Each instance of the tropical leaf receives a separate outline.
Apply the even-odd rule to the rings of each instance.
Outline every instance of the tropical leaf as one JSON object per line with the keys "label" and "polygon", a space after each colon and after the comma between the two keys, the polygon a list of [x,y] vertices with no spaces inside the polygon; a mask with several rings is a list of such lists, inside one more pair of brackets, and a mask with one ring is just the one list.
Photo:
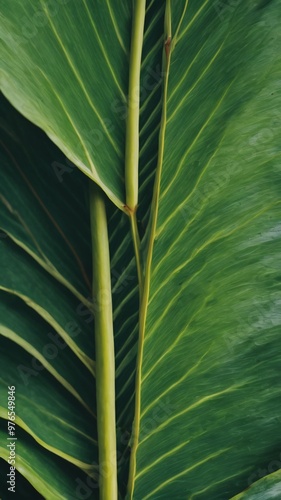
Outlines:
{"label": "tropical leaf", "polygon": [[[124,171],[125,129],[127,114],[128,75],[132,9],[126,2],[106,2],[95,7],[90,1],[84,0],[79,4],[63,0],[55,4],[42,0],[33,1],[25,0],[24,4],[20,1],[2,10],[0,21],[0,34],[3,59],[1,65],[1,90],[21,113],[34,123],[40,126],[70,159],[87,175],[96,181],[119,208],[125,209]],[[153,166],[156,161],[159,124],[161,84],[162,79],[161,62],[164,4],[160,6],[151,1],[147,7],[140,89],[141,109],[140,132],[140,175],[146,175],[145,181],[148,185],[152,183]],[[54,64],[49,64],[50,58]]]}
{"label": "tropical leaf", "polygon": [[124,117],[120,110],[126,103],[129,43],[131,30],[131,7],[125,2],[111,2],[99,3],[98,8],[91,2],[87,0],[77,3],[66,0],[55,2],[25,0],[4,6],[1,13],[0,37],[2,41],[1,88],[6,97],[20,110],[23,115],[42,128],[69,158],[87,175],[98,183],[120,208],[125,204],[123,163],[125,142]]}
{"label": "tropical leaf", "polygon": [[[78,4],[24,1],[3,8],[0,24],[2,42],[1,83],[4,93],[22,114],[41,127],[67,156],[68,160],[42,136],[30,146],[27,122],[7,108],[3,133],[3,185],[0,224],[4,231],[1,241],[1,294],[3,365],[10,363],[2,383],[1,423],[5,425],[4,396],[9,376],[21,363],[29,367],[35,361],[45,368],[25,386],[18,372],[17,381],[22,399],[32,398],[40,404],[40,415],[25,414],[26,403],[20,402],[19,423],[27,466],[20,471],[45,498],[70,497],[76,489],[72,478],[87,471],[95,477],[97,458],[94,386],[93,313],[96,305],[89,300],[90,254],[89,207],[85,199],[86,179],[72,167],[71,159],[86,175],[97,182],[118,208],[106,200],[110,249],[115,346],[119,496],[133,499],[179,498],[225,500],[240,492],[273,498],[278,489],[278,474],[263,479],[246,490],[259,467],[274,460],[281,448],[277,437],[280,425],[278,372],[280,345],[280,281],[279,262],[280,230],[280,117],[278,112],[280,73],[280,0],[237,2],[211,2],[207,0],[159,3],[155,0],[147,1],[140,84],[140,125],[138,229],[141,237],[140,266],[136,262],[129,218],[126,214],[124,176],[128,77],[132,6],[124,2],[92,4],[86,0]],[[48,433],[38,425],[54,398],[61,398],[65,410],[60,417],[58,407],[52,414]],[[48,359],[44,348],[51,332],[65,347],[58,358]],[[28,458],[31,441],[47,470],[43,477]],[[61,485],[53,483],[49,473],[57,462],[68,466]],[[89,476],[83,476],[83,487],[91,499],[98,496],[96,485],[88,486]],[[143,294],[140,298],[136,267],[141,267],[145,277]],[[58,438],[52,431],[57,417],[63,419]],[[80,334],[74,337],[65,324],[77,327]],[[65,442],[64,428],[71,428],[69,442]],[[45,478],[54,490],[47,491]]]}
{"label": "tropical leaf", "polygon": [[281,66],[276,47],[280,42],[280,2],[248,2],[225,10],[223,22],[211,2],[189,2],[186,12],[180,3],[172,4],[172,46],[166,50],[169,74],[164,91],[164,108],[160,138],[160,151],[163,146],[163,165],[159,159],[159,175],[156,184],[144,298],[141,310],[140,342],[135,422],[130,474],[129,493],[136,500],[152,498],[226,499],[247,487],[249,477],[258,465],[270,460],[281,447],[277,437],[280,423],[278,370],[280,346],[280,281],[279,264],[280,232],[280,118],[276,108]]}
{"label": "tropical leaf", "polygon": [[[74,165],[35,127],[26,121],[1,95],[1,117],[0,121],[1,133],[1,158],[2,168],[0,172],[1,188],[1,198],[0,227],[14,241],[36,260],[46,270],[77,296],[78,300],[85,301],[91,290],[90,278],[91,260],[89,217],[86,200],[87,183],[83,176],[77,176]],[[73,230],[74,225],[77,229]]]}
{"label": "tropical leaf", "polygon": [[[16,445],[17,462],[16,485],[16,495],[20,495],[20,498],[27,498],[24,496],[27,491],[18,489],[23,483],[21,476],[26,477],[29,482],[29,491],[32,491],[30,484],[38,491],[42,491],[42,496],[32,496],[33,499],[49,498],[53,500],[58,499],[66,499],[73,500],[78,498],[87,492],[89,498],[96,498],[88,494],[97,491],[97,483],[95,478],[88,477],[80,470],[63,460],[46,451],[42,452],[42,448],[26,433],[18,429],[18,439]],[[7,433],[6,428],[2,420],[0,422],[1,426],[0,433],[1,437],[0,454],[7,461],[9,458],[9,452],[7,446],[5,446]],[[1,493],[3,499],[7,498],[7,477]],[[12,493],[8,496],[11,497]]]}
{"label": "tropical leaf", "polygon": [[[85,409],[77,404],[77,400],[69,395],[60,384],[56,384],[46,369],[42,369],[42,365],[34,363],[31,357],[22,349],[15,346],[11,340],[1,338],[1,364],[3,371],[1,378],[1,391],[0,416],[4,419],[8,419],[7,406],[8,388],[12,379],[16,390],[17,426],[21,427],[31,434],[37,442],[57,455],[62,457],[84,470],[93,470],[92,462],[98,458],[93,454],[93,450],[97,450],[97,442],[94,438],[93,425],[94,417]],[[88,382],[85,378],[84,385]]]}
{"label": "tropical leaf", "polygon": [[17,365],[17,372],[20,377],[21,384],[28,385],[30,378],[38,376],[44,367],[68,390],[76,397],[84,407],[89,409],[94,412],[95,405],[93,399],[93,391],[89,392],[88,384],[87,383],[89,371],[82,364],[77,374],[77,357],[73,352],[54,330],[19,299],[13,295],[1,292],[0,294],[1,300],[0,304],[1,322],[1,335],[12,340],[27,351],[32,357],[27,365],[21,364]]}
{"label": "tropical leaf", "polygon": [[[0,242],[1,275],[0,288],[1,345],[6,346],[4,338],[12,340],[11,349],[14,354],[6,359],[3,352],[3,366],[10,362],[7,377],[3,377],[0,390],[1,400],[0,417],[7,419],[6,403],[9,374],[15,372],[13,383],[17,384],[18,400],[22,402],[17,415],[17,424],[28,432],[45,448],[77,464],[83,459],[83,467],[87,468],[92,462],[97,463],[96,446],[96,426],[92,414],[96,412],[94,382],[89,370],[94,370],[93,333],[93,317],[96,307],[90,301],[88,287],[91,272],[89,242],[90,238],[87,196],[88,188],[87,180],[65,158],[38,129],[21,117],[2,96],[1,159],[4,167],[1,171],[1,196],[0,226],[2,230]],[[126,215],[108,205],[110,238],[112,259],[112,288],[115,313],[117,381],[117,404],[119,419],[118,443],[120,472],[120,488],[126,492],[128,464],[128,441],[131,430],[133,402],[131,397],[130,411],[122,415],[128,391],[133,391],[134,375],[129,378],[129,384],[124,386],[128,363],[133,373],[136,353],[138,297],[137,282],[133,246],[128,233],[130,225]],[[54,400],[64,400],[65,414],[60,416],[55,412],[47,427],[42,428],[41,424]],[[25,411],[26,401],[33,400],[36,417]],[[124,312],[129,307],[132,313],[124,324]],[[43,403],[48,391],[51,395],[50,400]],[[68,437],[67,426],[74,432]],[[56,424],[58,417],[61,421],[59,430]],[[82,431],[89,432],[88,441]],[[88,412],[80,408],[81,403]],[[44,177],[44,183],[39,182]]]}
{"label": "tropical leaf", "polygon": [[[70,463],[76,471],[74,477],[85,476],[84,471],[97,477],[98,450],[97,445],[93,336],[93,312],[89,311],[88,285],[90,281],[91,263],[89,221],[86,199],[88,191],[88,181],[77,169],[66,172],[63,168],[66,164],[64,157],[41,132],[18,114],[2,97],[1,158],[4,167],[1,171],[1,209],[0,224],[1,229],[0,330],[1,339],[0,420],[6,431],[5,444],[7,437],[7,410],[8,386],[16,385],[16,436],[23,428],[38,444],[38,470],[31,465],[35,459],[25,438],[21,443],[17,460],[17,468],[38,490],[44,497],[49,490],[49,498],[64,498],[73,489],[75,482],[71,479],[64,473],[62,481],[51,481],[52,472],[58,456],[66,469]],[[42,465],[49,467],[47,473],[39,480]],[[76,218],[77,224],[73,228],[69,222]],[[96,486],[91,494],[93,499],[97,494]],[[61,183],[58,174],[66,174]],[[0,494],[6,495],[7,484]],[[6,454],[1,449],[1,456],[6,459]],[[41,184],[39,178],[44,178],[45,182]]]}

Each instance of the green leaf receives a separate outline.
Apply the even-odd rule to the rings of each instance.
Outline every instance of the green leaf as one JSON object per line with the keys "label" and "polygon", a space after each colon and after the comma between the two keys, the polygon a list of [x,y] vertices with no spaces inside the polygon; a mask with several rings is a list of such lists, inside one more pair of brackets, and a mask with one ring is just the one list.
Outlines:
{"label": "green leaf", "polygon": [[[86,476],[83,472],[59,458],[46,451],[42,452],[42,448],[31,438],[23,431],[19,430],[16,445],[16,495],[21,497],[25,492],[20,490],[21,483],[17,473],[22,474],[32,485],[38,491],[40,491],[44,498],[55,499],[66,499],[73,500],[80,497],[86,492],[89,500],[97,498],[97,483],[96,476],[92,477]],[[0,434],[1,438],[0,443],[0,457],[9,460],[9,450],[6,445],[7,434],[6,429],[6,423],[0,418]],[[3,499],[7,498],[7,478],[5,478],[5,485],[1,487],[0,494],[3,495]]]}
{"label": "green leaf", "polygon": [[[0,295],[0,338],[1,342],[0,419],[5,428],[7,438],[7,410],[8,386],[16,385],[16,435],[20,440],[22,429],[37,442],[40,457],[34,456],[25,437],[19,448],[17,467],[45,498],[72,498],[68,493],[76,491],[75,477],[85,477],[85,473],[97,476],[98,450],[97,441],[94,366],[93,319],[94,306],[88,299],[88,283],[91,275],[91,262],[89,219],[87,203],[88,181],[77,169],[64,172],[63,183],[59,181],[52,164],[56,161],[65,166],[65,158],[42,132],[25,120],[1,97],[2,116],[1,127],[1,158],[3,166],[1,173],[0,258],[1,262]],[[60,467],[64,465],[66,471],[59,480],[51,479],[58,456],[61,460]],[[97,495],[97,483],[92,493],[92,499]],[[43,466],[47,466],[46,472],[42,474]],[[76,220],[74,227],[69,222]]]}
{"label": "green leaf", "polygon": [[62,151],[88,176],[99,184],[116,205],[122,208],[125,202],[124,193],[124,151],[125,143],[124,110],[126,103],[129,43],[131,30],[131,6],[125,2],[111,2],[99,3],[98,8],[90,1],[84,0],[78,3],[66,0],[56,2],[28,0],[24,2],[17,1],[10,5],[4,6],[1,15],[0,33],[1,41],[1,88],[5,95],[20,112],[35,124],[41,127]]}
{"label": "green leaf", "polygon": [[[80,404],[75,398],[51,377],[47,370],[43,368],[39,360],[35,363],[29,355],[10,340],[2,338],[0,359],[3,370],[0,381],[0,418],[8,419],[7,403],[8,399],[8,386],[14,385],[16,388],[15,392],[16,408],[16,425],[24,429],[42,446],[84,470],[93,471],[93,462],[97,460],[97,444],[93,430],[95,426],[95,417]],[[90,385],[86,378],[84,383]]]}
{"label": "green leaf", "polygon": [[[79,303],[75,297],[51,277],[30,257],[15,244],[7,238],[0,240],[0,263],[3,270],[0,282],[0,289],[11,293],[19,297],[28,305],[38,313],[65,341],[90,371],[94,372],[93,349],[90,335],[92,324],[86,324],[79,312]],[[48,294],[46,297],[46,290],[48,290]]]}
{"label": "green leaf", "polygon": [[89,392],[88,382],[89,372],[86,367],[79,363],[79,370],[77,370],[78,362],[77,357],[58,334],[58,333],[51,329],[49,325],[19,299],[15,295],[0,292],[0,315],[1,319],[0,330],[1,335],[13,341],[27,351],[32,357],[28,366],[19,365],[17,371],[24,384],[28,384],[31,377],[40,375],[41,370],[45,368],[86,408],[91,412],[95,412],[95,403],[93,400],[93,394]]}
{"label": "green leaf", "polygon": [[[4,93],[21,112],[40,127],[80,169],[99,184],[118,208],[108,205],[115,339],[117,432],[120,499],[125,496],[129,454],[131,450],[128,498],[179,498],[224,500],[246,489],[258,468],[271,461],[281,449],[277,438],[280,426],[278,371],[280,344],[280,127],[280,57],[276,49],[280,42],[280,0],[239,2],[166,2],[167,14],[164,21],[164,5],[152,0],[147,2],[140,88],[141,92],[138,225],[142,238],[141,251],[145,266],[145,289],[140,308],[140,326],[138,322],[139,301],[135,261],[128,217],[119,210],[125,204],[124,181],[125,123],[132,3],[82,2],[78,4],[63,0],[58,3],[27,1],[4,7],[0,29],[3,56],[1,79]],[[53,437],[40,429],[38,418],[33,420],[20,412],[19,425],[36,440],[42,457],[78,464],[86,447],[87,461],[79,466],[95,468],[96,424],[83,402],[93,411],[94,364],[92,312],[96,305],[89,304],[87,280],[90,275],[88,205],[84,198],[86,181],[47,140],[43,154],[34,142],[32,155],[24,153],[23,142],[29,143],[26,121],[19,118],[19,128],[4,126],[4,169],[0,224],[9,237],[1,239],[1,275],[4,353],[13,344],[12,370],[22,358],[29,367],[33,356],[46,368],[31,388],[20,388],[20,392],[41,401],[40,387],[45,387],[52,397],[62,397],[66,408],[65,422],[75,421],[70,443],[63,443],[63,424],[57,448]],[[41,356],[50,327],[67,346],[63,363]],[[22,473],[48,499],[45,480],[30,464]],[[64,485],[56,485],[49,479],[56,494],[72,498]],[[66,318],[83,333],[73,339],[66,326]],[[86,418],[91,420],[84,439],[78,436]],[[71,468],[64,477],[74,492]],[[135,371],[138,327],[140,331],[137,367]],[[70,372],[76,359],[79,377]],[[51,221],[57,219],[66,239]],[[40,325],[41,339],[36,338],[35,324]],[[15,316],[15,306],[21,313],[20,319]],[[4,378],[0,395],[7,388]],[[156,181],[152,205],[152,185]],[[86,384],[78,393],[81,380]],[[27,183],[21,172],[29,175]],[[77,426],[79,414],[83,422]]]}
{"label": "green leaf", "polygon": [[1,194],[0,228],[14,241],[29,254],[46,270],[76,295],[78,299],[86,303],[86,298],[90,292],[91,255],[88,206],[85,202],[88,187],[86,179],[77,173],[76,169],[39,129],[23,118],[1,95],[1,118],[0,122],[1,132],[0,157],[3,166],[0,172]]}
{"label": "green leaf", "polygon": [[278,368],[280,361],[280,203],[280,115],[276,110],[280,101],[280,56],[276,48],[280,41],[280,2],[272,0],[265,5],[250,1],[225,10],[223,20],[211,2],[189,2],[185,13],[183,4],[171,3],[172,27],[171,59],[164,105],[160,142],[163,147],[163,165],[159,160],[152,219],[144,299],[141,310],[140,345],[138,364],[136,408],[129,489],[129,496],[137,500],[152,498],[226,499],[247,487],[247,480],[257,465],[268,461],[280,448],[278,437],[280,422]]}
{"label": "green leaf", "polygon": [[256,482],[252,485],[247,490],[236,496],[231,500],[271,500],[280,498],[281,490],[281,471],[279,470],[264,477]]}

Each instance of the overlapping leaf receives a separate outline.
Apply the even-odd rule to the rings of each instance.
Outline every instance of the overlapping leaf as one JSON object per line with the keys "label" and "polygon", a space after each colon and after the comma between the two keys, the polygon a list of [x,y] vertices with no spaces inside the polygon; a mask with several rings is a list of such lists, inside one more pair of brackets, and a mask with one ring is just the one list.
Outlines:
{"label": "overlapping leaf", "polygon": [[121,111],[126,103],[128,68],[128,56],[130,44],[131,22],[131,5],[125,2],[115,3],[111,1],[99,3],[98,7],[88,0],[51,2],[43,0],[24,0],[2,6],[0,20],[1,56],[1,89],[13,104],[29,119],[42,128],[67,156],[71,160],[87,175],[96,181],[105,191],[118,207],[122,207],[124,203],[124,143],[125,135],[124,118]]}
{"label": "overlapping leaf", "polygon": [[[141,130],[139,227],[147,239],[155,239],[150,279],[147,313],[139,391],[141,395],[140,438],[136,452],[136,470],[133,466],[134,499],[155,498],[226,499],[245,489],[256,468],[273,458],[280,446],[278,442],[280,389],[276,383],[280,348],[280,284],[278,255],[280,246],[280,147],[278,141],[280,118],[275,105],[280,77],[280,59],[275,47],[279,44],[280,0],[224,3],[202,1],[172,3],[172,52],[167,103],[159,100],[163,70],[160,65],[163,42],[163,5],[148,1],[141,85]],[[54,5],[44,0],[35,4],[27,0],[3,8],[1,29],[4,59],[1,78],[4,92],[18,109],[46,131],[52,139],[83,172],[97,181],[119,208],[124,202],[123,168],[131,4],[105,2],[96,6],[86,0],[78,4],[68,1]],[[1,224],[10,237],[2,240],[2,265],[8,269],[2,279],[2,289],[17,296],[3,302],[8,317],[2,333],[28,352],[23,355],[32,363],[32,356],[45,363],[44,384],[56,379],[65,386],[55,388],[66,396],[66,381],[72,386],[65,406],[73,404],[77,381],[67,375],[75,353],[90,368],[93,318],[87,309],[87,284],[89,273],[87,241],[83,251],[79,243],[85,228],[77,215],[73,235],[69,226],[65,239],[46,213],[45,186],[51,185],[43,173],[36,178],[34,159],[21,153],[18,158],[10,152],[15,138],[6,139],[5,160],[9,173],[7,186],[11,199],[3,194]],[[116,347],[118,425],[122,497],[125,485],[128,456],[128,437],[131,430],[137,330],[138,298],[135,267],[127,217],[110,209],[110,242],[111,246]],[[70,349],[64,351],[68,366],[40,358],[44,340],[26,337],[15,320],[13,307],[21,300],[21,310],[34,309],[28,319],[31,331],[34,318],[48,337],[50,325]],[[167,107],[164,158],[156,233],[151,235],[149,225],[151,190],[158,153],[159,116],[163,105]],[[26,207],[34,207],[34,195],[22,174],[21,162],[28,163],[37,192],[43,187],[36,204],[42,226]],[[85,214],[80,191],[74,194],[75,181],[61,199],[78,200],[77,212]],[[73,341],[65,326],[65,316],[85,333]],[[72,166],[59,159],[51,173],[59,177]],[[45,495],[45,488],[28,469],[22,472]],[[56,189],[55,202],[48,207],[53,218],[60,204]],[[16,193],[23,193],[24,203],[18,195],[11,196],[11,187],[15,184]],[[55,250],[51,243],[59,232],[60,243]],[[87,401],[87,385],[80,398]],[[64,229],[64,215],[59,226]]]}
{"label": "overlapping leaf", "polygon": [[[96,435],[94,430],[95,424],[94,416],[87,410],[59,384],[55,382],[48,372],[37,360],[36,364],[30,355],[16,345],[10,340],[1,338],[1,364],[2,368],[0,398],[0,417],[8,419],[7,403],[8,399],[8,388],[12,381],[16,389],[16,424],[27,431],[43,446],[57,455],[62,457],[83,469],[91,471],[93,467],[93,463],[97,458],[97,448]],[[84,383],[89,389],[89,380],[85,378]]]}
{"label": "overlapping leaf", "polygon": [[[79,498],[87,493],[89,498],[96,498],[97,484],[96,477],[92,477],[86,476],[83,472],[72,465],[44,450],[26,433],[18,429],[18,439],[16,444],[17,462],[16,491],[14,495],[24,499],[24,495],[28,490],[21,491],[19,487],[23,484],[19,474],[27,478],[33,487],[43,495],[38,498],[49,498],[53,500],[66,499],[73,500]],[[6,424],[1,419],[0,424],[0,456],[7,461],[9,458],[9,451],[6,445]],[[7,496],[7,484],[6,481],[1,492],[3,499]],[[38,496],[31,497],[37,500]],[[30,487],[29,492],[33,490]]]}
{"label": "overlapping leaf", "polygon": [[87,203],[87,180],[77,174],[75,166],[35,127],[26,121],[1,95],[1,138],[0,151],[2,168],[0,172],[1,194],[0,228],[54,277],[66,286],[83,302],[90,293],[90,270],[91,256],[89,222],[89,213]]}
{"label": "overlapping leaf", "polygon": [[[87,232],[81,226],[79,217],[88,222],[88,215],[84,213],[85,207],[82,198],[84,182],[81,186],[81,193],[77,192],[76,186],[81,177],[72,175],[73,171],[72,165],[53,147],[53,154],[44,155],[44,161],[39,164],[42,168],[37,176],[37,161],[36,152],[33,158],[21,149],[27,138],[22,129],[25,123],[15,113],[11,125],[12,135],[15,134],[15,121],[19,122],[17,128],[18,143],[16,149],[12,139],[6,137],[5,151],[6,169],[3,173],[3,184],[10,195],[3,199],[2,215],[2,226],[12,239],[34,258],[53,276],[60,281],[83,302],[78,309],[81,315],[78,319],[86,322],[85,328],[89,331],[88,324],[92,328],[93,318],[87,309],[87,279],[90,274],[81,267],[85,264],[85,258],[78,262],[77,255],[86,257],[86,265],[88,269],[88,247],[81,248],[80,241]],[[126,488],[128,455],[128,441],[131,430],[134,393],[134,378],[136,351],[138,308],[138,293],[133,251],[131,242],[129,222],[125,216],[109,207],[110,223],[109,225],[112,261],[112,277],[116,341],[118,430],[120,455],[119,464],[123,492]],[[141,184],[139,220],[141,232],[144,233],[148,218],[154,170],[157,158],[158,129],[161,111],[160,101],[162,76],[161,69],[164,5],[159,9],[153,1],[148,7],[147,14],[141,88],[142,116],[140,141],[141,147],[141,158],[140,162]],[[73,197],[73,213],[69,218],[73,226],[77,227],[77,233],[71,233],[71,225],[68,232],[67,217],[59,212],[61,192],[57,189],[58,181],[64,191],[63,196]],[[28,175],[41,199],[36,205],[39,212],[39,218],[26,208],[35,203],[33,199],[30,203],[30,188],[22,173]],[[21,289],[20,298],[29,296],[22,289],[24,271],[29,262],[28,257],[17,250],[15,257],[16,266],[24,258],[19,276],[18,285]],[[45,207],[46,203],[53,219],[60,215],[60,228],[67,231],[65,238],[61,238],[57,228],[47,219]],[[119,100],[116,104],[124,132],[126,120],[126,104]],[[45,281],[44,288],[50,288],[52,282],[32,262],[33,276],[36,270],[40,272],[35,281]],[[61,322],[52,321],[50,325],[63,335]],[[9,107],[5,117],[5,130],[12,112]],[[55,196],[48,200],[48,183]],[[36,296],[36,303],[32,300],[31,306],[38,312],[36,304],[41,298]],[[25,171],[21,166],[25,157],[28,167]],[[55,299],[50,305],[53,309],[60,302]],[[64,265],[67,258],[72,258],[72,265]],[[7,251],[9,256],[13,247],[10,241]],[[28,134],[37,136],[38,132],[34,129]],[[151,159],[148,152],[154,148],[154,154]],[[87,335],[87,339],[92,343],[92,335]],[[73,310],[77,312],[77,306],[73,303]],[[57,241],[56,249],[51,243]],[[90,343],[85,351],[90,352]],[[37,357],[41,349],[37,346]],[[60,369],[59,363],[53,370]],[[77,267],[84,272],[77,273]],[[158,103],[156,111],[154,102]],[[74,272],[69,275],[73,266]],[[80,283],[76,282],[80,275]],[[33,234],[29,235],[30,227]],[[39,241],[43,248],[38,247]],[[62,337],[67,341],[67,335]],[[53,310],[52,318],[56,315]]]}
{"label": "overlapping leaf", "polygon": [[[98,454],[95,413],[94,347],[93,313],[86,308],[90,303],[87,283],[90,282],[90,240],[87,202],[88,184],[86,178],[78,170],[66,163],[64,157],[40,131],[21,117],[2,97],[1,148],[1,230],[0,247],[1,272],[0,285],[1,290],[0,323],[1,347],[0,415],[2,423],[7,426],[7,391],[9,385],[16,385],[16,422],[18,430],[23,429],[37,441],[43,461],[46,453],[47,462],[55,463],[59,456],[66,469],[71,462],[76,468],[76,476],[83,475],[82,470],[96,474]],[[22,444],[25,466],[21,469],[21,452],[16,466],[32,484],[38,485],[40,493],[44,495],[49,481],[50,492],[61,484],[46,480],[54,465],[48,466],[45,476],[38,480],[38,473],[31,462],[35,459],[25,446],[25,439]],[[59,495],[63,496],[65,487],[62,483]],[[97,496],[96,486],[92,493],[92,499]],[[77,222],[72,227],[70,220]]]}

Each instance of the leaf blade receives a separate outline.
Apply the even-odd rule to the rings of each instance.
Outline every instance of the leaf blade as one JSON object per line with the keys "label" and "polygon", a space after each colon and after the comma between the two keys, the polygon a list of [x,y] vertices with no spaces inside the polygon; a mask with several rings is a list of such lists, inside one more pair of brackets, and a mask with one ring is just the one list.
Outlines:
{"label": "leaf blade", "polygon": [[[270,360],[278,338],[279,315],[277,309],[280,292],[277,282],[277,251],[279,236],[280,203],[277,186],[279,181],[277,132],[270,130],[265,139],[253,143],[260,124],[274,122],[273,96],[277,91],[280,62],[270,38],[277,40],[276,19],[278,2],[272,2],[262,11],[253,4],[241,7],[223,25],[207,1],[187,8],[176,42],[172,43],[172,56],[167,105],[167,123],[163,169],[159,199],[159,213],[153,251],[149,300],[141,368],[141,396],[140,425],[140,436],[136,451],[136,470],[134,495],[129,489],[129,498],[161,498],[182,496],[183,491],[192,498],[224,498],[240,490],[254,464],[253,455],[265,461],[276,448],[275,436],[278,414],[276,409],[279,393]],[[182,13],[182,6],[172,6],[174,32]],[[262,420],[274,414],[276,419],[264,428]],[[254,360],[263,367],[264,378],[261,384],[259,369]],[[263,443],[258,443],[255,436],[263,432]],[[188,76],[184,78],[188,57],[190,61]],[[250,318],[257,310],[259,317],[257,322]],[[231,167],[227,172],[225,166],[231,157]],[[206,39],[199,38],[206,27]],[[276,319],[276,323],[270,324],[270,315]],[[202,490],[202,477],[208,486]],[[267,260],[274,267],[264,267]],[[245,348],[243,353],[238,350],[240,344]],[[260,281],[253,285],[256,274]],[[237,406],[237,401],[241,401],[241,412]],[[263,328],[265,337],[263,348],[262,333]],[[246,450],[245,442],[252,444]],[[242,90],[247,89],[240,100]],[[181,92],[177,94],[180,81]]]}
{"label": "leaf blade", "polygon": [[[35,5],[31,2],[19,3],[3,11],[1,31],[3,60],[1,76],[1,87],[3,92],[21,113],[44,130],[60,149],[89,177],[99,184],[113,202],[122,210],[125,203],[123,182],[124,120],[119,110],[120,105],[124,108],[126,104],[127,80],[127,56],[124,52],[117,35],[118,31],[109,28],[113,21],[113,7],[109,2],[95,10],[91,2],[83,0],[81,4],[68,3],[57,6],[57,10],[50,12],[49,2],[41,1]],[[125,5],[120,7],[118,18],[118,29],[128,46],[131,26],[131,10]],[[29,33],[25,31],[22,20],[31,19],[30,27],[35,29]]]}

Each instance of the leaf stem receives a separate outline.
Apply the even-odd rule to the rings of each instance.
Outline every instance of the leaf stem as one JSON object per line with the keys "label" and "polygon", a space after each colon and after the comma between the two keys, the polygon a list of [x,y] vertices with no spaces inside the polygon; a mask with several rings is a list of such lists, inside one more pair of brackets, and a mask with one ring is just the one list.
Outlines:
{"label": "leaf stem", "polygon": [[117,469],[115,401],[115,364],[112,307],[109,244],[104,196],[100,188],[91,181],[90,189],[91,232],[92,236],[93,294],[95,316],[96,375],[97,420],[99,453],[100,487],[100,500],[117,500]]}
{"label": "leaf stem", "polygon": [[163,162],[167,114],[166,108],[167,104],[168,80],[172,45],[171,18],[171,7],[170,0],[166,0],[165,22],[164,26],[165,32],[165,40],[163,54],[164,82],[163,81],[162,110],[161,123],[159,137],[158,156],[153,196],[151,214],[151,226],[149,238],[144,282],[143,293],[140,309],[139,334],[139,339],[137,360],[136,373],[135,415],[132,433],[132,442],[128,486],[128,499],[132,500],[134,491],[136,468],[136,455],[139,442],[140,426],[141,396],[142,363],[143,355],[144,338],[150,287],[150,278],[153,250],[155,238],[158,213],[162,167]]}
{"label": "leaf stem", "polygon": [[143,42],[143,38],[145,14],[146,0],[135,0],[134,5],[131,46],[130,55],[129,84],[127,110],[126,147],[125,152],[125,174],[126,196],[126,205],[132,212],[136,211],[138,203],[138,175],[139,153],[139,118],[140,96],[140,80],[141,58]]}
{"label": "leaf stem", "polygon": [[138,278],[139,288],[139,294],[141,300],[143,289],[143,269],[141,255],[141,247],[138,229],[137,225],[137,221],[136,212],[135,212],[130,215],[130,217],[132,236],[134,247]]}

